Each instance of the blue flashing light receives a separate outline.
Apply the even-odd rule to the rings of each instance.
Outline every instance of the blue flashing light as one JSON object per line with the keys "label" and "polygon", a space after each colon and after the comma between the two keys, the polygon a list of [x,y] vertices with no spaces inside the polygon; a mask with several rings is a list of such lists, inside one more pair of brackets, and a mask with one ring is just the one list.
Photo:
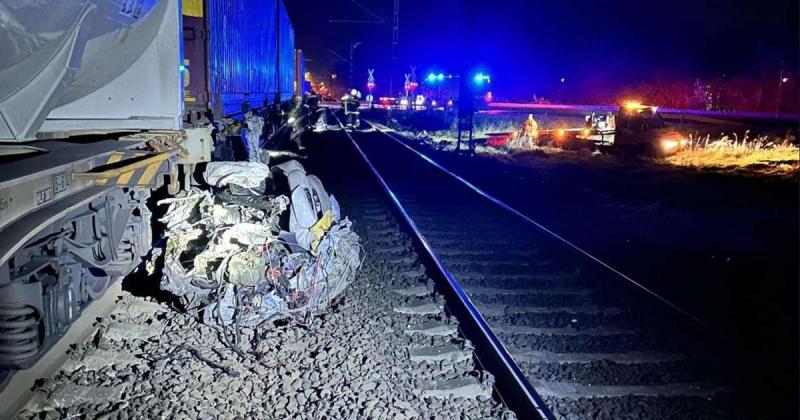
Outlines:
{"label": "blue flashing light", "polygon": [[437,73],[439,74],[433,73],[431,73],[426,76],[426,81],[429,83],[433,84],[435,83],[444,81],[445,77],[446,76],[442,73]]}
{"label": "blue flashing light", "polygon": [[186,69],[185,65],[179,65],[179,71],[181,72],[185,72],[186,70]]}
{"label": "blue flashing light", "polygon": [[484,74],[479,72],[475,75],[473,80],[476,84],[481,85],[485,82],[487,82],[491,83],[491,81],[490,76]]}

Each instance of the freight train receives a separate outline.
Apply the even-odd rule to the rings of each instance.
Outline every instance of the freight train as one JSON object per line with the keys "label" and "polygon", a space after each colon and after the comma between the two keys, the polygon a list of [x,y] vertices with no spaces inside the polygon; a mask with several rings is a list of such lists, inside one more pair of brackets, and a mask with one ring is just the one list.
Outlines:
{"label": "freight train", "polygon": [[214,122],[254,106],[288,100],[301,91],[303,82],[302,53],[295,50],[293,27],[281,0],[42,0],[0,2],[0,139],[0,369],[17,369],[29,367],[66,332],[89,303],[103,294],[110,284],[133,271],[152,247],[151,215],[146,203],[152,191],[164,187],[172,195],[187,185],[195,165],[210,160],[214,139]]}

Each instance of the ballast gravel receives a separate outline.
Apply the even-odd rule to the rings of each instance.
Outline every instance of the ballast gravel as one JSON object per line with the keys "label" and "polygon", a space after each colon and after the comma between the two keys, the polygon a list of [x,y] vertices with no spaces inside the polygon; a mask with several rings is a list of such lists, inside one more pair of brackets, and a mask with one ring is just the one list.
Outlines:
{"label": "ballast gravel", "polygon": [[[455,379],[467,372],[481,376],[481,382],[490,382],[484,372],[474,370],[474,361],[461,358],[427,363],[412,362],[408,348],[449,344],[465,347],[460,337],[423,338],[403,333],[420,316],[398,313],[394,309],[415,303],[420,297],[392,291],[425,285],[424,268],[414,263],[410,249],[403,255],[404,263],[392,265],[376,257],[381,251],[370,248],[369,231],[358,233],[366,238],[367,258],[355,281],[337,302],[305,326],[287,324],[266,328],[241,328],[239,336],[199,323],[196,316],[173,311],[166,304],[126,294],[110,316],[97,322],[95,334],[85,343],[71,350],[70,360],[56,376],[38,381],[35,397],[19,414],[18,418],[97,418],[116,419],[139,418],[374,418],[413,419],[511,418],[515,417],[496,399],[483,396],[472,398],[426,396],[421,384]],[[402,234],[391,238],[402,241]]]}

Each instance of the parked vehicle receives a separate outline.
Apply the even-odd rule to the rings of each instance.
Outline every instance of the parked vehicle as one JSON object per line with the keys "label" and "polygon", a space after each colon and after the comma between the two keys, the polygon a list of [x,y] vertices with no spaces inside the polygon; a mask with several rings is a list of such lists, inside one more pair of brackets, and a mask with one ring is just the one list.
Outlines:
{"label": "parked vehicle", "polygon": [[650,154],[660,156],[669,155],[677,152],[689,143],[682,134],[667,125],[662,117],[658,112],[658,107],[643,105],[637,102],[629,102],[620,107],[616,115],[611,113],[601,114],[593,114],[587,117],[587,125],[579,135],[578,139],[592,141],[600,145],[612,145],[617,148],[639,153]]}

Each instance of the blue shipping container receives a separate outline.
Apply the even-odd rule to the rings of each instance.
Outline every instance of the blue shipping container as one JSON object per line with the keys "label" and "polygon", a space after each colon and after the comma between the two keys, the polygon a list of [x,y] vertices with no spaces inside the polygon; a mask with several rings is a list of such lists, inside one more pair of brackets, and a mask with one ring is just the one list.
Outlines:
{"label": "blue shipping container", "polygon": [[285,101],[292,97],[294,76],[294,30],[285,8],[281,0],[207,0],[209,42],[209,63],[212,109],[219,107],[224,115],[240,112],[242,103],[246,101],[253,107],[259,107],[267,100],[272,103],[280,84],[281,99]]}

